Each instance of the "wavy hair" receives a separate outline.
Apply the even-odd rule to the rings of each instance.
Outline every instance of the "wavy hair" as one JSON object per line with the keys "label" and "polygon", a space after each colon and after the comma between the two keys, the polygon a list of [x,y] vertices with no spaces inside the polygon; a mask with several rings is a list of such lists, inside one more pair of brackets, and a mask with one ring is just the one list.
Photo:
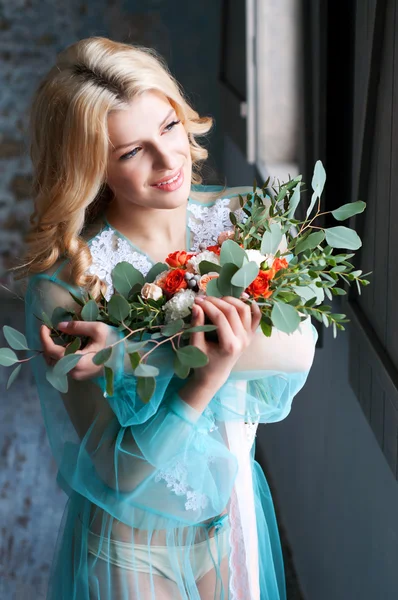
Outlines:
{"label": "wavy hair", "polygon": [[73,283],[84,288],[97,298],[104,287],[98,277],[85,273],[91,263],[90,251],[81,234],[87,224],[93,221],[113,196],[105,182],[109,144],[107,121],[110,112],[122,108],[136,96],[147,91],[159,91],[166,97],[175,110],[188,135],[192,162],[192,184],[201,183],[200,163],[208,157],[208,151],[197,142],[196,137],[206,135],[214,124],[211,117],[201,117],[189,104],[179,84],[171,74],[164,60],[154,49],[120,43],[101,37],[94,37],[81,40],[68,47],[58,55],[56,63],[40,84],[34,96],[31,109],[31,157],[33,165],[33,183],[34,211],[30,218],[31,230],[26,236],[27,250],[20,277],[46,271],[52,267],[61,256],[70,260],[70,275]]}

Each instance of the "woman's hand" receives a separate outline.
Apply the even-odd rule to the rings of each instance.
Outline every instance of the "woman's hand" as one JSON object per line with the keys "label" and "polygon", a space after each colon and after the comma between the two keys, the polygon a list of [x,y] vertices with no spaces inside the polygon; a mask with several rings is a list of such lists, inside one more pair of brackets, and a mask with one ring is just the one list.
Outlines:
{"label": "woman's hand", "polygon": [[194,370],[194,376],[196,380],[206,386],[219,388],[224,384],[237,360],[250,344],[261,321],[261,311],[255,300],[250,304],[246,304],[242,300],[227,296],[221,298],[197,296],[193,308],[193,318],[192,325],[196,326],[205,324],[205,315],[217,326],[218,344],[206,341],[204,332],[198,332],[191,334],[191,344],[203,351],[209,357],[208,365]]}
{"label": "woman's hand", "polygon": [[[57,327],[60,331],[70,335],[85,336],[91,338],[84,350],[74,353],[84,355],[77,364],[68,374],[75,380],[85,380],[99,375],[103,369],[103,365],[97,366],[91,361],[96,353],[105,348],[109,332],[109,328],[106,324],[99,322],[72,321],[64,323],[59,323]],[[40,330],[40,337],[44,352],[44,357],[48,365],[53,365],[65,355],[65,347],[55,344],[50,334],[50,330],[47,326],[43,325]]]}

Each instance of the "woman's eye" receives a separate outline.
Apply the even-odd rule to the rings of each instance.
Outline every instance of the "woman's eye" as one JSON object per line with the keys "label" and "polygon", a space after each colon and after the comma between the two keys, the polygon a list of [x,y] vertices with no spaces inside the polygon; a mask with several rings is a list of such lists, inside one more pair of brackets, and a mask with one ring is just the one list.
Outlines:
{"label": "woman's eye", "polygon": [[177,121],[173,121],[166,126],[165,129],[165,130],[169,131],[176,125],[180,123],[180,120],[175,120]]}
{"label": "woman's eye", "polygon": [[136,155],[140,149],[139,146],[131,151],[125,154],[120,157],[120,160],[124,160],[129,158],[132,157],[136,156]]}

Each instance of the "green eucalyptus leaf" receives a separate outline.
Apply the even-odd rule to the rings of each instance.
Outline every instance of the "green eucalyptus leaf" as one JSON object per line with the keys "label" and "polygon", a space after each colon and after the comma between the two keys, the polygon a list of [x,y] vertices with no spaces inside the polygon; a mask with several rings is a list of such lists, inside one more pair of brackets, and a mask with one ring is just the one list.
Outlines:
{"label": "green eucalyptus leaf", "polygon": [[221,266],[222,266],[228,263],[231,263],[235,265],[239,268],[243,265],[244,258],[247,258],[244,249],[240,247],[237,243],[232,240],[226,240],[221,247],[220,258],[220,262]]}
{"label": "green eucalyptus leaf", "polygon": [[104,368],[105,373],[106,393],[108,397],[112,397],[114,393],[114,373],[113,371],[110,367],[106,366]]}
{"label": "green eucalyptus leaf", "polygon": [[262,319],[260,323],[260,326],[263,333],[266,337],[270,337],[272,333],[272,324],[271,324],[266,321]]}
{"label": "green eucalyptus leaf", "polygon": [[218,287],[218,282],[219,278],[215,278],[210,280],[207,284],[206,289],[206,294],[207,296],[211,296],[221,298],[223,294],[220,291]]}
{"label": "green eucalyptus leaf", "polygon": [[113,348],[111,347],[106,347],[95,354],[92,360],[95,365],[99,366],[103,364],[108,361],[111,356]]}
{"label": "green eucalyptus leaf", "polygon": [[14,351],[9,348],[0,348],[0,366],[8,367],[18,362],[18,358]]}
{"label": "green eucalyptus leaf", "polygon": [[287,216],[290,219],[292,219],[299,203],[300,203],[300,184],[297,184],[295,188],[293,193],[289,201],[289,206]]}
{"label": "green eucalyptus leaf", "polygon": [[337,209],[331,211],[331,213],[337,221],[342,221],[351,217],[364,211],[366,207],[366,203],[362,201],[357,201],[343,205]]}
{"label": "green eucalyptus leaf", "polygon": [[4,336],[10,347],[16,350],[29,350],[25,335],[21,333],[17,330],[12,327],[5,325],[3,329]]}
{"label": "green eucalyptus leaf", "polygon": [[139,396],[143,403],[148,403],[153,395],[155,391],[156,387],[156,381],[154,377],[137,377],[137,392]]}
{"label": "green eucalyptus leaf", "polygon": [[261,252],[263,255],[268,254],[275,254],[281,242],[283,237],[283,233],[279,223],[271,222],[269,225],[270,231],[264,231],[264,232],[261,244]]}
{"label": "green eucalyptus leaf", "polygon": [[58,361],[54,367],[53,371],[55,376],[63,376],[65,375],[74,368],[83,356],[82,354],[72,354],[64,356]]}
{"label": "green eucalyptus leaf", "polygon": [[85,304],[81,312],[81,316],[84,321],[96,321],[99,315],[99,310],[97,305],[95,301],[91,300]]}
{"label": "green eucalyptus leaf", "polygon": [[156,367],[144,363],[140,363],[136,369],[134,371],[134,375],[138,377],[145,377],[143,378],[152,377],[156,377],[159,373],[159,369]]}
{"label": "green eucalyptus leaf", "polygon": [[162,328],[162,335],[166,337],[171,337],[184,328],[184,326],[185,322],[181,319],[177,319],[175,320],[170,322]]}
{"label": "green eucalyptus leaf", "polygon": [[357,233],[352,229],[342,226],[338,226],[325,229],[326,240],[329,245],[334,248],[344,248],[352,250],[356,250],[360,248],[362,244],[361,240]]}
{"label": "green eucalyptus leaf", "polygon": [[274,326],[279,330],[286,333],[293,333],[298,327],[300,323],[300,316],[297,310],[291,305],[280,302],[275,301],[271,313],[271,319]]}
{"label": "green eucalyptus leaf", "polygon": [[114,319],[119,322],[123,321],[129,315],[130,311],[130,306],[126,299],[122,296],[118,295],[113,295],[110,300],[108,304],[108,311],[110,316]]}
{"label": "green eucalyptus leaf", "polygon": [[306,213],[306,218],[310,215],[312,211],[316,201],[321,196],[324,186],[326,179],[326,173],[322,163],[319,159],[315,165],[311,186],[314,191],[312,196],[311,201]]}
{"label": "green eucalyptus leaf", "polygon": [[251,261],[241,267],[231,278],[231,282],[234,286],[241,287],[245,289],[255,280],[259,272],[259,268],[255,262]]}
{"label": "green eucalyptus leaf", "polygon": [[332,293],[335,295],[346,295],[346,291],[344,289],[337,287],[333,287],[332,289]]}
{"label": "green eucalyptus leaf", "polygon": [[173,365],[175,374],[181,379],[185,379],[188,377],[190,370],[190,366],[182,363],[179,359],[177,355],[175,355]]}
{"label": "green eucalyptus leaf", "polygon": [[294,252],[296,255],[306,250],[311,250],[317,247],[325,238],[325,234],[322,230],[318,232],[315,232],[310,234],[309,236],[302,240],[298,241],[295,247]]}
{"label": "green eucalyptus leaf", "polygon": [[193,368],[197,368],[205,366],[209,360],[206,354],[196,347],[191,345],[189,345],[182,348],[177,349],[176,354],[179,360],[182,364]]}
{"label": "green eucalyptus leaf", "polygon": [[41,317],[41,319],[46,326],[51,329],[53,328],[53,325],[51,320],[45,312],[43,310]]}
{"label": "green eucalyptus leaf", "polygon": [[154,265],[151,268],[147,274],[145,278],[145,281],[149,283],[153,283],[157,276],[161,273],[165,271],[169,270],[170,267],[165,263],[164,263],[159,262]]}
{"label": "green eucalyptus leaf", "polygon": [[61,322],[68,322],[72,320],[72,314],[74,314],[74,311],[71,311],[62,307],[56,307],[53,312],[51,318],[51,322],[54,327],[55,327]]}
{"label": "green eucalyptus leaf", "polygon": [[16,379],[22,367],[22,366],[20,363],[11,373],[8,379],[7,385],[6,389],[8,390],[12,384]]}
{"label": "green eucalyptus leaf", "polygon": [[129,353],[130,364],[131,364],[133,370],[135,370],[138,366],[140,362],[141,358],[140,354],[137,352],[132,352],[134,353]]}
{"label": "green eucalyptus leaf", "polygon": [[76,337],[67,347],[65,351],[65,356],[73,354],[78,350],[80,349],[81,343],[81,339],[80,337]]}
{"label": "green eucalyptus leaf", "polygon": [[215,325],[202,325],[198,326],[194,326],[184,330],[184,333],[206,332],[217,330],[217,326]]}
{"label": "green eucalyptus leaf", "polygon": [[129,354],[135,352],[137,352],[145,347],[147,343],[147,341],[140,341],[136,342],[134,341],[126,340],[125,343],[126,350]]}
{"label": "green eucalyptus leaf", "polygon": [[201,275],[208,274],[206,273],[214,272],[219,273],[221,270],[221,266],[210,261],[204,260],[199,263],[198,268]]}
{"label": "green eucalyptus leaf", "polygon": [[46,374],[46,378],[49,383],[57,390],[62,393],[66,393],[68,390],[68,380],[66,375],[61,375],[54,372],[54,368],[47,369]]}
{"label": "green eucalyptus leaf", "polygon": [[[220,274],[218,278],[211,281],[217,281],[217,286],[222,296],[230,296],[234,297],[239,298],[244,290],[242,286],[239,287],[232,284],[231,282],[232,278],[238,270],[238,268],[235,264],[231,263],[225,263],[222,268]],[[208,295],[208,285],[206,291]]]}
{"label": "green eucalyptus leaf", "polygon": [[81,298],[69,291],[70,296],[72,297],[76,304],[77,303],[79,305],[83,307],[84,306],[84,302]]}
{"label": "green eucalyptus leaf", "polygon": [[[314,297],[316,298],[316,304],[320,304],[324,299],[324,292],[321,280],[318,278],[311,283],[312,284],[297,286],[292,286],[293,290],[302,298],[307,301]],[[316,284],[320,284],[321,288]]]}
{"label": "green eucalyptus leaf", "polygon": [[122,261],[115,266],[111,274],[113,284],[115,289],[123,296],[127,298],[129,293],[133,286],[137,284],[144,285],[145,279],[141,272],[128,262]]}

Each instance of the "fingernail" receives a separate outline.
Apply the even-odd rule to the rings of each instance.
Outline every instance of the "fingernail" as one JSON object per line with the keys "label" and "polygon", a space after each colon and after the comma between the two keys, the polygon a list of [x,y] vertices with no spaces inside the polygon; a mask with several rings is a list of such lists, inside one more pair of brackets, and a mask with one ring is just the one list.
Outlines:
{"label": "fingernail", "polygon": [[198,296],[195,298],[195,302],[199,302],[199,303],[204,301],[204,297],[200,296]]}
{"label": "fingernail", "polygon": [[60,322],[59,324],[58,322],[58,327],[66,327],[68,326],[70,322]]}

